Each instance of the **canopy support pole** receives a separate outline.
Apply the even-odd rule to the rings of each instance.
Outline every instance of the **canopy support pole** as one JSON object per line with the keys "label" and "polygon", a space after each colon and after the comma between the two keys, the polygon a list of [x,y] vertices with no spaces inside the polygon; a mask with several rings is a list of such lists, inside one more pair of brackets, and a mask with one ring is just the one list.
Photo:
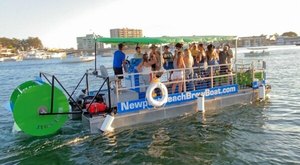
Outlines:
{"label": "canopy support pole", "polygon": [[97,57],[96,59],[97,55],[97,46],[96,37],[94,33],[94,41],[95,43],[94,48],[95,46],[94,51],[95,59],[94,66],[95,64],[93,74],[96,75],[98,75],[97,68],[96,70],[97,62]]}
{"label": "canopy support pole", "polygon": [[237,47],[238,41],[238,37],[236,37],[235,44],[235,65],[237,61]]}
{"label": "canopy support pole", "polygon": [[163,58],[162,54],[163,56],[163,51],[162,44],[160,44],[160,66],[161,66],[160,70],[162,70],[163,66]]}

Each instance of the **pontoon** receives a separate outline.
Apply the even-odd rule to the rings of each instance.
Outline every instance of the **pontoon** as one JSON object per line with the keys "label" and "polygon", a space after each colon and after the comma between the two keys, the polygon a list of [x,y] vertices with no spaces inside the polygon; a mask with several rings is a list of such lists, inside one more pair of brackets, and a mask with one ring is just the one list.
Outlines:
{"label": "pontoon", "polygon": [[[12,111],[15,122],[15,127],[30,135],[37,136],[43,136],[56,133],[68,119],[68,115],[72,118],[80,118],[83,124],[90,132],[95,133],[129,127],[194,113],[209,111],[213,109],[218,109],[237,104],[250,103],[254,101],[266,99],[266,95],[270,90],[270,86],[266,84],[266,63],[261,60],[238,63],[236,61],[231,64],[217,65],[210,65],[207,67],[193,67],[194,74],[190,77],[184,76],[183,80],[177,81],[168,81],[172,72],[181,71],[185,74],[185,69],[162,70],[144,74],[137,72],[136,67],[142,59],[132,58],[128,67],[128,72],[123,73],[124,79],[121,86],[117,83],[114,75],[109,74],[111,68],[95,62],[95,68],[86,71],[72,92],[68,92],[64,86],[59,81],[56,76],[41,72],[36,80],[29,81],[22,84],[15,89],[11,95],[9,107]],[[160,37],[150,38],[146,37],[142,38],[96,38],[95,41],[106,43],[147,44],[157,44],[161,47],[165,44],[173,44],[179,42],[189,43],[196,42],[227,42],[236,40],[237,38],[233,36],[198,36],[194,37]],[[172,84],[180,82],[183,84],[183,92],[179,93],[178,92],[172,93],[171,88]],[[106,105],[105,111],[97,111],[97,106],[93,107],[93,104],[100,100]],[[96,89],[91,89],[91,83],[88,78],[94,76],[99,79]],[[153,81],[148,83],[141,80],[142,76],[151,76]],[[221,73],[220,68],[232,68],[232,72]],[[74,93],[79,90],[83,91],[81,97],[75,98]],[[82,84],[84,83],[85,89],[77,89]],[[159,79],[156,79],[156,75],[160,74]]]}

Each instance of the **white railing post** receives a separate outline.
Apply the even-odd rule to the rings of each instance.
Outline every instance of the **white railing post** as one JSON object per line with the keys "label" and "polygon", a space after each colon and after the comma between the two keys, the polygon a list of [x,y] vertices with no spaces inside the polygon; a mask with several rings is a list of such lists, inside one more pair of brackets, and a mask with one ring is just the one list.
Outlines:
{"label": "white railing post", "polygon": [[266,66],[267,68],[266,63],[265,61],[262,61],[262,65],[263,69],[262,67],[263,71],[263,78],[262,76],[263,80],[266,80]]}
{"label": "white railing post", "polygon": [[210,72],[211,76],[211,88],[215,87],[214,86],[213,77],[214,77],[213,74],[213,68],[214,67],[210,66],[211,67],[210,70],[211,74]]}
{"label": "white railing post", "polygon": [[162,55],[163,53],[162,43],[161,45],[160,43],[160,68],[161,66],[160,71],[163,67],[163,60],[164,60]]}
{"label": "white railing post", "polygon": [[251,63],[252,79],[252,83],[254,81],[255,75],[254,62]]}
{"label": "white railing post", "polygon": [[238,84],[238,73],[237,64],[235,62],[235,83]]}
{"label": "white railing post", "polygon": [[[115,81],[116,94],[117,102],[119,102],[119,84],[118,80],[117,81]],[[117,75],[117,80],[118,78],[118,77]]]}
{"label": "white railing post", "polygon": [[202,111],[204,114],[205,110],[205,96],[204,95],[200,95],[198,96],[197,97],[197,109],[198,111]]}
{"label": "white railing post", "polygon": [[235,41],[235,56],[234,54],[235,61],[235,65],[237,61],[237,51],[238,39],[240,38],[237,37]]}
{"label": "white railing post", "polygon": [[185,76],[186,71],[185,73],[186,69],[185,71],[186,68],[180,70],[183,70],[183,82],[184,88],[183,89],[185,93],[186,91],[186,74]]}

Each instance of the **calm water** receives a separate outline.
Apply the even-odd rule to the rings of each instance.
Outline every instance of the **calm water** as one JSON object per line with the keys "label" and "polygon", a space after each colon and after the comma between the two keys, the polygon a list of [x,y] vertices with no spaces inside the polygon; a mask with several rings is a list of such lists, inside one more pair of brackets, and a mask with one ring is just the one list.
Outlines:
{"label": "calm water", "polygon": [[[267,62],[268,72],[268,80],[272,86],[271,99],[264,103],[254,103],[250,105],[238,105],[215,111],[186,116],[122,130],[109,134],[91,134],[87,131],[82,129],[80,121],[68,121],[58,134],[48,137],[38,138],[20,134],[12,134],[11,130],[13,122],[11,113],[0,106],[0,164],[173,164],[294,164],[300,164],[300,71],[300,47],[289,46],[287,47],[269,47],[270,55],[264,58]],[[13,89],[22,82],[32,79],[41,71],[57,74],[58,78],[71,90],[87,68],[92,68],[94,63],[66,64],[61,64],[59,60],[49,60],[47,61],[27,61],[11,63],[0,63],[0,105],[4,104],[8,100]],[[98,63],[105,63],[109,66],[111,58],[99,58]],[[244,48],[239,52],[245,52]],[[242,53],[238,57],[243,57]]]}

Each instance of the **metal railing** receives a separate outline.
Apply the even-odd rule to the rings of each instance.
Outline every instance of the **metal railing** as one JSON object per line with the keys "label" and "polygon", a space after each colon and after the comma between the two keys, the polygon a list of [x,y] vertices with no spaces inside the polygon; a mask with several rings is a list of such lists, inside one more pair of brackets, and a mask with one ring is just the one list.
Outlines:
{"label": "metal railing", "polygon": [[[201,89],[212,88],[217,86],[221,86],[234,84],[235,80],[235,72],[228,72],[228,67],[232,64],[221,64],[219,65],[209,65],[206,67],[203,66],[199,67],[186,68],[178,69],[165,70],[161,71],[153,71],[149,73],[126,73],[122,75],[117,76],[123,76],[125,79],[128,78],[133,82],[138,82],[131,86],[126,86],[125,83],[126,80],[122,80],[122,87],[120,87],[118,83],[115,83],[117,101],[119,101],[119,96],[121,91],[124,91],[140,89],[144,89],[143,91],[144,93],[150,84],[151,79],[155,79],[156,76],[159,75],[160,82],[166,85],[168,89],[168,93],[178,93],[179,85],[182,85],[182,91],[180,92],[184,92],[191,91]],[[182,79],[172,79],[172,75],[176,74],[176,72],[182,74]],[[141,78],[149,76],[149,82],[141,82]],[[176,84],[175,91],[172,92],[172,86]]]}
{"label": "metal railing", "polygon": [[266,79],[266,74],[265,72],[266,68],[266,62],[260,59],[250,60],[252,61],[240,59],[239,62],[240,63],[236,63],[234,69],[235,67],[236,77],[236,83],[240,85],[239,86],[241,89],[246,88],[252,85],[252,82],[257,80],[261,81]]}
{"label": "metal railing", "polygon": [[69,101],[71,96],[72,97],[75,92],[78,88],[82,82],[85,77],[86,82],[86,86],[85,90],[86,88],[86,93],[89,93],[89,85],[88,74],[89,76],[88,72],[88,70],[82,77],[79,82],[78,82],[76,86],[72,92],[69,98],[68,99]]}
{"label": "metal railing", "polygon": [[[57,78],[55,75],[53,75],[46,73],[40,72],[39,76],[42,80],[43,77],[51,86],[50,113],[40,113],[40,115],[49,115],[76,114],[83,113],[83,109],[82,108],[75,100],[72,96],[75,92],[79,86],[82,82],[85,77],[86,81],[86,85],[87,93],[89,93],[89,82],[88,78],[89,72],[87,71],[82,77],[71,94],[70,94],[62,84]],[[79,109],[79,111],[66,112],[62,112],[56,113],[58,112],[53,112],[54,99],[54,95],[55,89],[54,91],[55,85],[55,83],[59,83],[58,84],[63,90],[65,94],[69,97],[68,100],[69,101]],[[91,99],[91,103],[95,102],[97,95],[103,90],[102,88],[104,87],[105,83],[107,84],[107,88],[110,89],[109,78],[110,77],[108,77],[104,79],[104,80],[97,91],[98,92],[94,95],[92,101]],[[111,110],[111,103],[110,94],[110,90],[108,90],[108,109]],[[89,106],[85,109],[89,109],[91,105],[90,103]],[[51,82],[49,78],[49,77],[51,77]]]}
{"label": "metal railing", "polygon": [[[72,97],[66,89],[56,77],[55,75],[47,74],[49,73],[40,72],[39,76],[42,80],[44,77],[51,86],[51,91],[50,108],[50,113],[40,113],[40,115],[49,115],[66,114],[75,114],[82,113],[82,110],[80,106],[78,104]],[[76,105],[76,107],[80,109],[81,111],[67,112],[58,112],[60,113],[53,112],[54,99],[54,95],[55,89],[54,91],[55,86],[55,82],[59,84],[59,85],[67,95],[68,95],[71,102]],[[51,77],[51,81],[50,82],[49,77]]]}
{"label": "metal railing", "polygon": [[[159,75],[160,82],[166,85],[168,89],[168,93],[172,93],[171,87],[175,84],[182,84],[182,92],[190,91],[194,90],[210,88],[227,85],[238,84],[240,89],[251,88],[252,82],[256,79],[260,80],[265,79],[265,62],[261,60],[249,61],[251,62],[244,61],[239,63],[231,64],[221,64],[179,69],[164,70],[158,71],[153,71],[149,73],[125,73],[121,75],[115,76],[115,78],[112,82],[114,86],[117,102],[119,102],[120,94],[123,91],[138,91],[138,93],[142,93],[146,91],[152,79]],[[182,72],[184,76],[179,80],[172,80],[172,76],[170,76],[176,72]],[[118,76],[122,76],[124,77],[121,81],[121,87],[118,81]],[[148,77],[146,76],[150,77],[148,82],[142,81],[143,77]],[[188,71],[192,69],[192,74],[187,75]],[[131,83],[130,85],[126,84],[129,80]],[[178,92],[178,87],[176,87],[176,91]],[[139,91],[143,88],[142,92]],[[111,70],[109,73],[113,73]],[[111,68],[105,68],[108,69],[113,69]]]}

